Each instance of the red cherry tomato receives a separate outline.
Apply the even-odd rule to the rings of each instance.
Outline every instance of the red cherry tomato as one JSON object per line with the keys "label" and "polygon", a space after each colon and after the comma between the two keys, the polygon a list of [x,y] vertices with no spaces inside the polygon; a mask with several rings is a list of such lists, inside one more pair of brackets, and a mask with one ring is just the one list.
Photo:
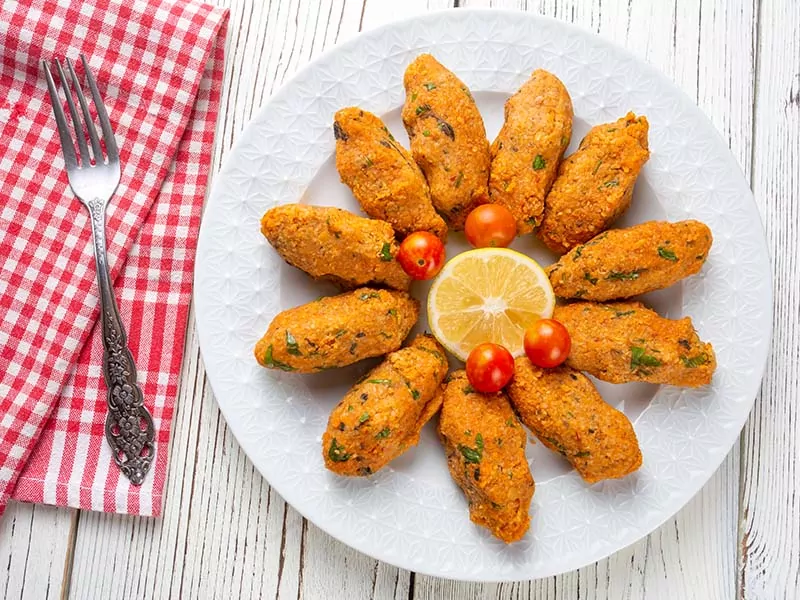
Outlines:
{"label": "red cherry tomato", "polygon": [[477,391],[485,393],[494,393],[503,388],[510,380],[514,373],[514,360],[510,352],[503,346],[492,343],[482,343],[473,348],[466,361],[466,373],[471,386]]}
{"label": "red cherry tomato", "polygon": [[571,346],[571,341],[569,333],[565,326],[557,320],[549,319],[539,319],[526,332],[524,338],[524,349],[531,363],[542,368],[550,368],[557,367],[565,361],[569,354]]}
{"label": "red cherry tomato", "polygon": [[507,247],[514,239],[517,233],[516,220],[507,208],[498,204],[484,204],[471,211],[465,222],[465,234],[470,244],[475,248],[490,247]]}
{"label": "red cherry tomato", "polygon": [[420,231],[411,234],[402,241],[397,255],[397,259],[403,269],[413,280],[428,280],[438,274],[445,262],[445,247],[440,239],[427,231]]}

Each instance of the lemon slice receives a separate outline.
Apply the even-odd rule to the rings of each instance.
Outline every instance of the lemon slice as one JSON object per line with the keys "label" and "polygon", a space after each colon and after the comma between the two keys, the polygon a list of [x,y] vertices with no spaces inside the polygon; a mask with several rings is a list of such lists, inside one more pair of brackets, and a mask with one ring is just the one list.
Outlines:
{"label": "lemon slice", "polygon": [[555,302],[554,294],[547,276],[538,263],[526,255],[504,248],[481,248],[462,253],[449,260],[433,283],[428,296],[428,321],[432,332],[439,342],[458,358],[464,360],[476,345],[483,342],[492,342],[503,345],[516,357],[524,354],[523,341],[525,330],[538,319],[551,317]]}

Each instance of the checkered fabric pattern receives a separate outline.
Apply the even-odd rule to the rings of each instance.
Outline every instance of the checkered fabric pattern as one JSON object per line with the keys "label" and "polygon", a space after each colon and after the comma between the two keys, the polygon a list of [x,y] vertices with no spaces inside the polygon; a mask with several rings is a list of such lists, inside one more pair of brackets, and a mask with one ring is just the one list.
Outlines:
{"label": "checkered fabric pattern", "polygon": [[[168,443],[184,343],[197,238],[222,83],[224,43],[228,12],[191,0],[4,0],[0,9],[0,311],[0,515],[10,496],[20,500],[145,515],[159,515],[166,476]],[[119,147],[123,169],[121,183],[107,210],[108,253],[115,290],[148,409],[153,415],[157,434],[154,467],[141,487],[132,486],[118,472],[104,438],[105,400],[97,290],[87,211],[71,193],[40,60],[67,56],[74,59],[85,53],[105,101]]]}

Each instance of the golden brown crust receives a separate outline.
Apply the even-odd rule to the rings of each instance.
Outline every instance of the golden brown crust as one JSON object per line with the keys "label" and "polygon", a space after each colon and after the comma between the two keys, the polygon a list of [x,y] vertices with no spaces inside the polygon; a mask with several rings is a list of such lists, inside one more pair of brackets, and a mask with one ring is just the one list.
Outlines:
{"label": "golden brown crust", "polygon": [[608,230],[584,244],[575,247],[547,270],[550,281],[557,296],[564,298],[579,298],[585,300],[602,301],[629,297],[668,287],[680,280],[699,271],[706,260],[712,241],[711,230],[705,225],[693,219],[674,223],[651,221],[628,228]]}
{"label": "golden brown crust", "polygon": [[572,344],[566,364],[577,370],[585,371],[602,380],[614,383],[636,381],[692,387],[708,384],[717,365],[712,345],[701,341],[688,317],[677,320],[663,318],[639,302],[621,302],[602,304],[587,302],[579,302],[555,308],[553,318],[563,323],[569,332]]}
{"label": "golden brown crust", "polygon": [[406,97],[401,116],[410,139],[413,157],[424,173],[430,188],[433,204],[453,230],[463,230],[466,217],[473,208],[488,201],[488,183],[490,159],[489,147],[482,118],[469,90],[462,81],[429,54],[421,54],[406,68],[404,79]]}
{"label": "golden brown crust", "polygon": [[382,121],[373,114],[355,107],[340,109],[335,115],[334,132],[336,139],[336,165],[342,182],[349,186],[364,211],[371,217],[389,222],[401,237],[420,230],[429,231],[446,241],[447,227],[432,205],[429,189],[423,174],[407,151],[395,140]]}
{"label": "golden brown crust", "polygon": [[629,207],[636,179],[642,167],[649,158],[648,143],[648,122],[644,116],[636,117],[632,112],[615,122],[599,125],[591,129],[581,142],[579,149],[563,161],[545,202],[544,215],[536,235],[553,251],[561,254],[578,245],[586,242],[609,227]]}
{"label": "golden brown crust", "polygon": [[407,347],[392,353],[349,391],[331,413],[327,429],[322,438],[322,452],[326,467],[339,475],[364,476],[374,473],[418,442],[421,428],[441,407],[442,383],[448,369],[444,351],[431,335],[419,335]]}
{"label": "golden brown crust", "polygon": [[404,291],[410,287],[410,278],[395,259],[399,248],[391,226],[387,222],[360,217],[339,208],[292,204],[286,204],[268,210],[261,219],[261,232],[285,261],[317,279],[332,281],[345,290],[370,284],[385,286]]}
{"label": "golden brown crust", "polygon": [[304,305],[281,312],[274,318],[265,334],[257,344],[254,353],[259,364],[268,368],[309,373],[348,365],[369,357],[379,356],[398,349],[419,317],[419,303],[405,292],[367,288],[360,288],[354,291],[320,299]]}
{"label": "golden brown crust", "polygon": [[556,176],[558,166],[569,143],[572,131],[573,111],[570,97],[562,82],[549,72],[540,69],[533,72],[528,81],[506,102],[504,125],[491,147],[490,195],[491,201],[506,206],[517,219],[518,234],[530,233],[541,222],[546,197]]}
{"label": "golden brown crust", "polygon": [[450,380],[445,389],[442,410],[439,422],[439,435],[446,452],[448,465],[451,475],[467,497],[472,522],[487,528],[497,537],[507,543],[521,539],[529,528],[530,520],[529,509],[534,490],[534,483],[525,454],[526,434],[504,394],[482,394],[471,389],[464,370],[451,373]]}
{"label": "golden brown crust", "polygon": [[511,401],[522,421],[545,446],[563,456],[573,465],[584,480],[591,484],[606,479],[623,477],[641,467],[642,456],[632,424],[623,413],[604,402],[591,381],[581,373],[565,366],[554,369],[542,369],[531,364],[527,357],[516,358],[514,378],[507,389]]}

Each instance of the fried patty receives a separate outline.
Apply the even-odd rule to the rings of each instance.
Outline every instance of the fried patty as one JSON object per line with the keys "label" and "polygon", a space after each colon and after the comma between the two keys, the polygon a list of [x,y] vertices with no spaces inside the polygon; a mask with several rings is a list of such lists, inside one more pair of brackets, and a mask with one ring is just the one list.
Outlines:
{"label": "fried patty", "polygon": [[398,249],[392,228],[387,222],[360,217],[342,209],[298,204],[286,204],[269,209],[261,218],[261,232],[287,263],[304,271],[314,278],[331,281],[346,290],[370,284],[389,287],[400,290],[407,290],[410,285],[410,278],[395,259]]}
{"label": "fried patty", "polygon": [[514,216],[517,222],[518,234],[530,233],[542,220],[546,197],[555,179],[559,164],[570,141],[572,131],[573,111],[570,97],[563,83],[554,75],[540,69],[533,72],[529,80],[505,103],[505,122],[491,148],[491,167],[489,185],[491,201],[506,206]]}
{"label": "fried patty", "polygon": [[629,113],[618,121],[593,127],[583,139],[578,150],[563,161],[545,202],[544,215],[536,234],[552,251],[562,254],[576,246],[585,243],[606,229],[629,208],[638,173],[649,157],[648,142],[648,123],[645,117]]}
{"label": "fried patty", "polygon": [[680,280],[699,271],[706,260],[712,241],[711,230],[704,224],[693,219],[674,223],[651,221],[628,228],[608,230],[584,244],[575,247],[547,270],[554,291],[559,297],[598,301],[625,298],[669,287]]}
{"label": "fried patty", "polygon": [[529,510],[534,490],[534,483],[525,454],[526,434],[504,393],[484,394],[475,391],[469,384],[464,370],[451,373],[450,380],[445,389],[439,424],[439,436],[444,447],[451,476],[463,491],[469,504],[470,519],[477,524],[485,527],[507,544],[521,539],[529,528],[530,521]]}
{"label": "fried patty", "polygon": [[373,114],[355,107],[340,109],[335,115],[334,132],[336,139],[336,165],[341,179],[352,191],[365,213],[374,218],[389,222],[400,237],[404,237],[416,231],[425,230],[435,234],[442,240],[446,240],[447,226],[434,209],[428,185],[422,172],[409,154],[394,138],[382,121]]}
{"label": "fried patty", "polygon": [[488,185],[490,154],[483,121],[471,93],[464,83],[430,54],[421,54],[406,68],[404,79],[406,98],[402,111],[402,118],[410,139],[412,155],[424,173],[430,188],[433,205],[453,230],[463,230],[466,217],[473,208],[488,201]]}
{"label": "fried patty", "polygon": [[511,402],[523,422],[545,446],[565,457],[575,468],[583,479],[591,484],[606,479],[623,477],[639,468],[642,462],[642,456],[632,424],[625,415],[605,402],[589,379],[580,372],[565,366],[553,369],[542,369],[531,364],[527,357],[516,358],[514,378],[507,389]]}
{"label": "fried patty", "polygon": [[324,297],[310,303],[281,312],[274,318],[265,334],[256,345],[254,353],[258,363],[267,368],[309,373],[348,365],[370,357],[379,356],[398,349],[419,317],[419,303],[406,292],[368,288],[360,288],[353,291],[330,297]]}
{"label": "fried patty", "polygon": [[712,345],[701,341],[688,317],[677,320],[663,318],[640,302],[619,302],[603,304],[587,302],[578,302],[555,308],[553,318],[564,324],[571,336],[571,349],[566,364],[577,370],[585,371],[599,379],[613,383],[637,381],[691,387],[709,384],[717,363]]}
{"label": "fried patty", "polygon": [[406,347],[389,354],[383,362],[372,370],[346,394],[330,415],[327,429],[322,438],[322,452],[326,467],[339,475],[364,476],[374,473],[418,442],[421,428],[439,410],[442,400],[442,382],[448,370],[447,360],[443,349],[431,335],[419,335]]}

